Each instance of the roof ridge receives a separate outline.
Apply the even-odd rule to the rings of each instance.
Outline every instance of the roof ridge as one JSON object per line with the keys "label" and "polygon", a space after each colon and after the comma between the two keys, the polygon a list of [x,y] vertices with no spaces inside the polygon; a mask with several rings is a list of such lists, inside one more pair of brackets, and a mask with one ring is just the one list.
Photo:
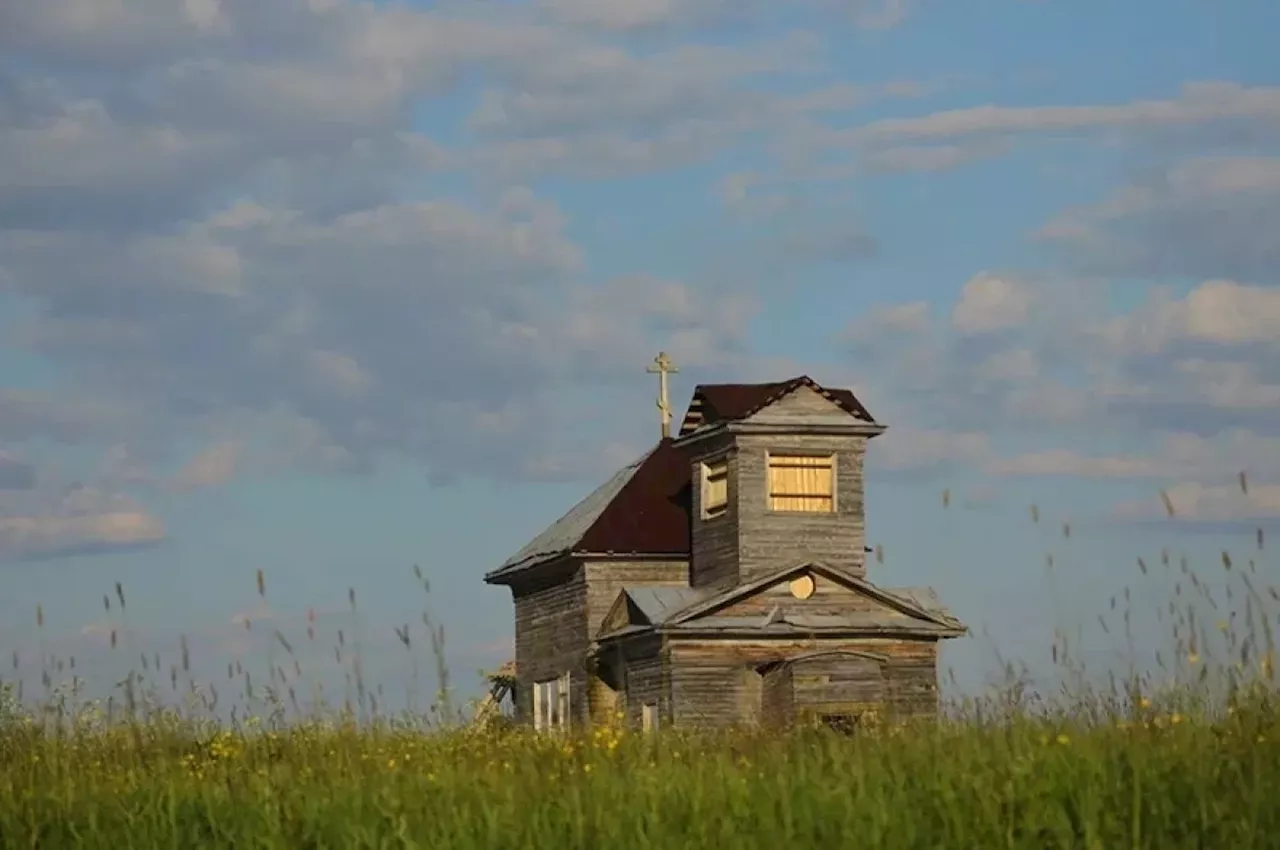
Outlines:
{"label": "roof ridge", "polygon": [[875,420],[850,388],[826,388],[806,373],[783,380],[759,383],[697,384],[678,433],[684,436],[710,423],[720,421],[738,421],[750,417],[802,387],[809,387],[836,407],[854,418],[875,425]]}
{"label": "roof ridge", "polygon": [[[535,562],[540,562],[562,554],[577,543],[622,492],[648,460],[662,447],[664,440],[651,447],[635,460],[618,470],[604,482],[587,494],[495,570],[486,575],[486,579]],[[600,502],[597,507],[592,502]]]}

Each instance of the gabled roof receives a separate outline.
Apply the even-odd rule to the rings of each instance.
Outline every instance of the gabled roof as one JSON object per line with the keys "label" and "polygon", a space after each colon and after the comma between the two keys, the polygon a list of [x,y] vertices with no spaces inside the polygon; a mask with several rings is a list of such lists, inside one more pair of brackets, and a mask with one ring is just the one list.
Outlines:
{"label": "gabled roof", "polygon": [[[513,574],[569,554],[688,558],[690,554],[691,458],[672,438],[665,438],[652,449],[613,476],[495,570],[485,575],[485,582],[500,584]],[[860,421],[875,424],[869,414],[849,390],[822,388],[805,375],[782,382],[759,384],[730,384],[700,385],[696,389],[680,433],[684,434],[701,423],[747,418],[800,387],[811,388]]]}
{"label": "gabled roof", "polygon": [[821,562],[804,562],[791,565],[742,584],[734,586],[713,597],[706,598],[682,611],[669,621],[676,624],[686,622],[715,611],[754,594],[796,573],[807,572],[817,573],[854,589],[868,597],[910,616],[947,628],[963,628],[962,624],[943,607],[932,590],[925,588],[896,589],[880,587],[860,577]]}
{"label": "gabled roof", "polygon": [[867,410],[849,389],[826,389],[807,376],[803,375],[782,382],[755,384],[709,384],[697,386],[679,433],[683,436],[704,425],[746,419],[801,387],[809,387],[858,420],[871,424],[876,423]]}
{"label": "gabled roof", "polygon": [[655,625],[663,623],[709,595],[704,589],[685,587],[643,587],[626,589],[624,592],[648,623]]}
{"label": "gabled roof", "polygon": [[684,452],[666,438],[640,458],[618,472],[500,566],[485,576],[486,582],[497,583],[510,574],[571,553],[600,555],[604,554],[687,557],[690,550],[690,466]]}
{"label": "gabled roof", "polygon": [[647,630],[664,623],[699,601],[713,594],[710,589],[673,586],[624,588],[615,599],[602,621],[602,631],[613,634]]}
{"label": "gabled roof", "polygon": [[[754,632],[763,635],[779,635],[827,630],[892,633],[896,632],[931,633],[941,637],[952,637],[966,632],[966,627],[943,606],[931,588],[884,588],[844,571],[819,562],[807,562],[790,566],[718,593],[709,593],[703,589],[663,588],[629,589],[622,592],[606,620],[613,620],[612,612],[621,604],[630,604],[642,614],[644,623],[631,616],[627,625],[614,628],[600,640],[656,629],[673,632],[688,631]],[[788,613],[775,609],[762,616],[723,615],[716,612],[802,571],[814,572],[843,584],[884,605],[885,611],[852,611],[845,613]]]}

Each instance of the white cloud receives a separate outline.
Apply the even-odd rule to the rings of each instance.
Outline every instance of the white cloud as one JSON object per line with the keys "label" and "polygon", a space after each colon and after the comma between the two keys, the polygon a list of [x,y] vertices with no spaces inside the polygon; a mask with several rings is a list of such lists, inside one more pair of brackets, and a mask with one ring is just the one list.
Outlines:
{"label": "white cloud", "polygon": [[[567,30],[533,23],[513,10],[470,15],[458,7],[442,11],[341,1],[322,12],[299,0],[268,4],[229,0],[218,3],[218,33],[201,30],[170,4],[123,2],[104,24],[102,7],[73,0],[52,0],[4,12],[10,19],[0,29],[16,47],[40,58],[106,62],[101,84],[88,89],[22,82],[11,119],[0,132],[0,186],[11,188],[0,207],[0,221],[19,219],[66,223],[68,207],[79,217],[120,226],[143,214],[160,223],[205,207],[204,193],[241,189],[394,195],[391,173],[419,166],[422,144],[409,130],[414,102],[452,89],[469,69],[482,69],[486,89],[470,123],[483,137],[460,146],[451,163],[489,174],[517,174],[554,169],[613,173],[656,167],[721,150],[743,131],[763,129],[790,110],[786,99],[743,85],[753,75],[806,69],[815,50],[812,39],[786,37],[742,48],[689,44],[652,54],[604,44]],[[337,174],[342,176],[338,188],[316,188]],[[439,166],[446,156],[437,149],[426,152]],[[194,8],[213,10],[206,0]]]}
{"label": "white cloud", "polygon": [[0,43],[16,49],[70,58],[91,57],[105,63],[122,63],[152,56],[164,42],[171,40],[188,44],[204,35],[226,33],[222,7],[194,0],[179,3],[163,0],[47,0],[39,3],[13,3],[0,7]]}
{"label": "white cloud", "polygon": [[1155,355],[1187,342],[1200,342],[1226,346],[1280,343],[1280,290],[1223,280],[1212,280],[1200,284],[1182,297],[1177,297],[1164,287],[1151,289],[1146,301],[1131,313],[1111,319],[1101,326],[1099,335],[1110,350],[1123,353]]}
{"label": "white cloud", "polygon": [[33,466],[12,453],[0,450],[0,490],[24,490],[35,486],[35,470]]}
{"label": "white cloud", "polygon": [[859,365],[884,393],[904,406],[903,415],[922,429],[944,425],[955,432],[1015,434],[1047,447],[1018,458],[991,459],[988,471],[997,474],[1056,474],[1101,477],[1163,476],[1168,480],[1199,480],[1247,459],[1239,450],[1228,461],[1220,452],[1194,467],[1178,457],[1119,454],[1097,457],[1079,451],[1079,436],[1095,432],[1124,445],[1122,435],[1144,434],[1142,450],[1154,440],[1254,432],[1260,440],[1280,436],[1280,361],[1270,354],[1276,345],[1273,289],[1210,279],[1179,294],[1167,287],[1150,287],[1150,298],[1126,309],[1117,309],[1112,292],[1080,279],[984,274],[970,279],[961,289],[948,324],[932,320],[916,301],[878,310],[877,315],[905,317],[913,332],[873,335],[869,317],[856,321],[848,338]]}
{"label": "white cloud", "polygon": [[49,390],[0,389],[0,440],[16,443],[43,437],[66,443],[77,443],[93,437],[122,437],[141,425],[142,413],[115,399],[77,397]]}
{"label": "white cloud", "polygon": [[1091,272],[1155,277],[1180,276],[1266,281],[1280,279],[1280,249],[1272,235],[1280,225],[1280,158],[1209,156],[1184,161],[1122,188],[1095,205],[1065,210],[1039,230],[1039,237],[1060,248],[1070,262]]}
{"label": "white cloud", "polygon": [[244,445],[234,441],[220,441],[207,447],[190,460],[174,477],[174,482],[180,489],[191,489],[224,485],[234,478],[244,453]]}
{"label": "white cloud", "polygon": [[1186,299],[1184,308],[1170,318],[1173,322],[1182,324],[1186,335],[1193,339],[1231,345],[1260,342],[1280,343],[1280,290],[1246,286],[1229,281],[1209,281],[1196,288]]}
{"label": "white cloud", "polygon": [[60,105],[55,113],[31,117],[27,123],[0,128],[0,187],[9,191],[75,189],[85,190],[114,189],[141,191],[180,180],[186,170],[203,168],[230,152],[237,142],[231,138],[196,137],[172,127],[126,123],[112,114],[108,105],[98,100],[75,100]]}
{"label": "white cloud", "polygon": [[[670,27],[746,21],[761,24],[768,24],[779,9],[776,5],[755,0],[619,0],[609,3],[597,3],[590,0],[540,0],[540,7],[562,23],[620,32]],[[911,4],[906,0],[801,0],[792,5],[800,10],[816,11],[829,19],[869,30],[888,29],[901,23],[909,14]]]}
{"label": "white cloud", "polygon": [[[1185,84],[1175,98],[1112,104],[1023,106],[1013,107],[990,104],[939,111],[920,116],[886,118],[862,123],[843,122],[839,127],[810,122],[787,128],[787,137],[795,158],[804,161],[822,153],[823,164],[815,167],[828,179],[846,179],[876,172],[941,171],[1005,154],[1038,137],[1061,139],[1065,137],[1139,138],[1154,139],[1198,135],[1207,141],[1247,137],[1254,143],[1280,142],[1280,87],[1252,87],[1233,82],[1202,81]],[[1245,158],[1220,164],[1214,174],[1196,174],[1193,167],[1181,174],[1180,191],[1190,195],[1190,181],[1199,180],[1198,187],[1221,193],[1229,188],[1258,187],[1275,179],[1273,170],[1265,158]],[[1051,232],[1066,233],[1069,222],[1057,222]],[[833,165],[828,159],[834,155],[848,160]],[[1201,269],[1196,273],[1208,277],[1216,272]]]}
{"label": "white cloud", "polygon": [[0,490],[0,560],[19,559],[35,559],[82,553],[98,553],[159,543],[165,539],[165,529],[162,521],[127,496],[103,491],[91,486],[60,487],[55,482],[45,480],[38,487],[21,491]]}
{"label": "white cloud", "polygon": [[229,21],[220,0],[183,0],[183,6],[187,19],[191,23],[199,30],[203,32],[219,31],[224,32],[229,29]]}
{"label": "white cloud", "polygon": [[66,516],[0,517],[0,553],[27,557],[52,556],[85,551],[93,551],[155,543],[164,539],[164,525],[155,517],[140,511],[115,511],[103,513]]}
{"label": "white cloud", "polygon": [[897,425],[889,428],[882,437],[877,438],[868,455],[868,463],[872,468],[898,472],[927,469],[946,464],[958,464],[971,467],[983,463],[994,452],[988,433],[956,431],[942,429],[934,430],[918,428],[907,425]]}
{"label": "white cloud", "polygon": [[[1237,486],[1184,483],[1168,488],[1165,492],[1174,510],[1174,517],[1179,520],[1197,522],[1231,522],[1268,520],[1280,517],[1280,484],[1267,484],[1250,487],[1247,494]],[[1129,520],[1157,519],[1166,516],[1167,509],[1159,495],[1148,499],[1123,502],[1115,507],[1114,512],[1117,518]]]}
{"label": "white cloud", "polygon": [[[753,44],[691,38],[702,24],[775,22],[794,13],[772,4],[692,0],[432,6],[318,0],[50,1],[3,6],[0,47],[26,67],[0,88],[0,292],[37,307],[5,339],[52,363],[62,388],[0,392],[0,440],[43,437],[116,450],[100,472],[100,487],[216,484],[243,470],[306,464],[325,469],[365,469],[383,451],[413,455],[439,476],[474,470],[510,475],[579,474],[577,424],[601,413],[602,397],[631,382],[661,341],[689,370],[742,375],[759,368],[745,337],[759,300],[739,275],[731,285],[634,273],[597,277],[560,208],[511,182],[556,174],[618,176],[713,158],[731,147],[746,153],[725,193],[738,210],[763,211],[768,235],[740,254],[754,275],[774,282],[805,263],[859,260],[878,248],[850,203],[815,205],[821,168],[875,171],[945,169],[1008,150],[1015,134],[1198,126],[1210,121],[1274,121],[1280,90],[1218,84],[1189,86],[1175,99],[1112,106],[972,109],[856,125],[851,113],[879,99],[919,97],[930,89],[914,82],[815,84],[828,69],[822,38],[761,27]],[[1069,342],[1107,337],[1022,276],[981,273],[967,284],[951,319],[962,340],[935,330],[924,302],[887,307],[857,324],[850,336],[896,337],[905,386],[958,413],[954,429],[916,436],[915,452],[980,464],[993,415],[1043,420],[1093,414],[1110,403],[1152,408],[1178,400],[1238,406],[1280,380],[1245,356],[1182,351],[1154,379],[1130,350],[1109,368],[1096,350],[1079,354],[1091,383],[1058,374]],[[1091,239],[1113,221],[1163,214],[1196,194],[1267,197],[1276,175],[1268,159],[1189,163],[1099,209],[1069,212],[1055,239]],[[1208,341],[1232,349],[1273,339],[1270,295],[1222,280],[1152,318],[1170,345]],[[806,0],[803,22],[891,26],[910,10],[903,0]],[[852,164],[804,158],[803,140],[848,147]],[[1243,252],[1256,267],[1272,255],[1259,218]],[[414,130],[423,116],[462,119],[434,140]],[[420,108],[436,95],[461,95],[440,115]],[[194,434],[206,442],[194,460],[173,455]],[[51,505],[10,517],[64,516]],[[565,401],[572,387],[591,387],[591,400]],[[780,173],[761,163],[800,152]]]}
{"label": "white cloud", "polygon": [[1280,410],[1280,382],[1269,381],[1262,373],[1261,367],[1257,362],[1243,361],[1215,361],[1193,358],[1176,361],[1173,365],[1191,399],[1198,400],[1218,408],[1242,410]]}
{"label": "white cloud", "polygon": [[1146,453],[1127,455],[1093,455],[1066,448],[1052,449],[990,461],[985,470],[993,475],[1066,476],[1101,478],[1147,478],[1173,481],[1191,479],[1210,481],[1231,473],[1243,471],[1256,480],[1280,479],[1280,436],[1267,436],[1240,429],[1233,429],[1209,436],[1174,432],[1161,435],[1155,447]]}
{"label": "white cloud", "polygon": [[1272,157],[1230,157],[1220,156],[1198,158],[1178,165],[1170,172],[1170,188],[1176,192],[1192,195],[1215,195],[1258,192],[1273,193],[1280,190],[1280,159]]}
{"label": "white cloud", "polygon": [[866,168],[874,172],[934,172],[951,170],[967,164],[1008,153],[1012,146],[1005,141],[984,141],[959,144],[903,145],[867,150],[862,158]]}
{"label": "white cloud", "polygon": [[1019,327],[1027,322],[1030,315],[1034,297],[1030,288],[1024,282],[1005,276],[1000,276],[983,271],[967,281],[962,289],[960,297],[952,312],[952,325],[962,333],[979,334]]}
{"label": "white cloud", "polygon": [[596,27],[608,30],[627,31],[685,22],[692,22],[720,12],[725,6],[723,0],[619,0],[609,3],[599,3],[592,0],[541,0],[541,6],[557,19],[572,25]]}
{"label": "white cloud", "polygon": [[1076,451],[1067,449],[1050,449],[992,462],[986,470],[993,475],[1020,476],[1066,476],[1088,478],[1121,478],[1157,476],[1161,474],[1157,463],[1154,459],[1139,457],[1100,457],[1083,455]]}
{"label": "white cloud", "polygon": [[[741,361],[755,300],[750,293],[640,275],[620,276],[595,285],[580,277],[581,251],[563,235],[566,222],[557,208],[525,190],[515,190],[485,209],[438,202],[386,204],[329,217],[247,203],[232,204],[170,235],[94,241],[95,264],[85,266],[83,236],[55,234],[10,241],[11,288],[56,308],[15,327],[15,338],[83,380],[82,406],[100,397],[146,420],[143,429],[125,437],[117,423],[85,414],[64,434],[74,441],[98,439],[159,450],[187,433],[208,434],[216,446],[176,476],[178,487],[202,486],[225,480],[236,466],[277,469],[288,461],[326,469],[366,468],[380,451],[402,452],[424,460],[433,474],[473,473],[523,476],[563,466],[528,460],[566,453],[578,437],[572,429],[549,426],[581,418],[561,400],[564,388],[581,381],[605,387],[649,361],[659,339],[689,367],[722,368]],[[6,408],[0,427],[17,435],[38,433],[51,425],[50,412],[31,424],[4,421],[22,410]],[[234,278],[209,274],[219,257],[234,257]],[[104,304],[92,296],[104,284],[130,296]],[[165,262],[138,264],[140,250]]]}
{"label": "white cloud", "polygon": [[854,140],[872,142],[891,142],[940,139],[986,134],[1059,133],[1104,129],[1134,129],[1172,127],[1235,119],[1270,121],[1280,120],[1280,87],[1250,87],[1232,82],[1197,82],[1185,85],[1176,99],[1139,101],[1114,105],[1005,107],[990,105],[937,112],[924,117],[883,119],[843,133]]}
{"label": "white cloud", "polygon": [[928,327],[930,307],[929,303],[924,301],[915,301],[902,304],[877,307],[850,323],[845,335],[848,340],[856,344],[873,342],[887,338],[909,337],[921,333]]}
{"label": "white cloud", "polygon": [[1026,348],[1015,348],[991,354],[975,366],[975,376],[983,383],[995,382],[1021,384],[1029,383],[1041,373],[1040,357],[1033,350]]}

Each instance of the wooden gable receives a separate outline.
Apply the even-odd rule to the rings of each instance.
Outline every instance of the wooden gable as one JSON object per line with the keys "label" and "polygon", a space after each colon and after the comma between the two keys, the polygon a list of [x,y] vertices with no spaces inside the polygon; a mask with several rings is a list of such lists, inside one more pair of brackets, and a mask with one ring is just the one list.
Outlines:
{"label": "wooden gable", "polygon": [[718,384],[697,386],[680,430],[681,436],[688,435],[703,427],[726,421],[741,421],[751,417],[803,387],[829,401],[840,410],[857,420],[868,425],[875,426],[875,421],[865,407],[849,390],[823,387],[807,376],[802,375],[785,381],[759,384]]}
{"label": "wooden gable", "polygon": [[905,619],[908,615],[823,574],[810,570],[800,570],[706,615],[734,617],[762,617],[777,610],[782,614],[814,614],[879,613]]}
{"label": "wooden gable", "polygon": [[813,563],[787,568],[692,606],[671,621],[672,626],[695,629],[701,624],[721,626],[752,623],[762,626],[790,623],[798,627],[839,628],[842,623],[854,627],[860,624],[877,630],[898,628],[953,633],[962,632],[965,628],[946,612],[928,610],[909,598],[823,564]]}
{"label": "wooden gable", "polygon": [[602,621],[599,631],[599,635],[606,635],[630,626],[649,625],[643,614],[630,599],[627,593],[623,591],[618,596]]}
{"label": "wooden gable", "polygon": [[815,423],[829,423],[843,424],[856,416],[812,385],[801,383],[780,397],[766,404],[744,420],[749,423],[775,425],[801,425]]}
{"label": "wooden gable", "polygon": [[603,619],[599,634],[607,635],[629,627],[648,627],[661,625],[675,618],[685,609],[707,597],[707,591],[682,585],[650,586],[626,588],[620,592]]}

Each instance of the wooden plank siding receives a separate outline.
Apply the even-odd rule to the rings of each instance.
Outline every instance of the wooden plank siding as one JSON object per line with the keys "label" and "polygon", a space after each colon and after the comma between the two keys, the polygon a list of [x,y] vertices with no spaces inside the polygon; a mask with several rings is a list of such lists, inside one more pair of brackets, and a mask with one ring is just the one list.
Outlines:
{"label": "wooden plank siding", "polygon": [[[690,577],[691,587],[705,587],[724,586],[735,582],[737,578],[737,552],[739,540],[738,479],[736,452],[732,435],[724,434],[699,444],[691,468],[691,552]],[[725,457],[727,469],[727,503],[724,512],[710,519],[703,519],[702,463],[707,460]]]}
{"label": "wooden plank siding", "polygon": [[565,560],[535,577],[512,585],[515,613],[515,636],[517,687],[515,704],[517,720],[532,722],[532,695],[534,683],[554,678],[568,672],[570,676],[570,722],[580,722],[584,719],[587,693],[586,659],[589,643],[586,615],[587,585],[583,566]]}
{"label": "wooden plank siding", "polygon": [[809,615],[833,615],[874,612],[885,616],[901,618],[905,621],[912,619],[898,610],[824,576],[811,572],[806,574],[814,581],[814,592],[808,599],[798,599],[791,593],[791,579],[783,580],[713,612],[706,616],[764,617],[777,607],[784,614]]}
{"label": "wooden plank siding", "polygon": [[673,723],[684,728],[724,728],[757,721],[759,709],[759,687],[750,682],[761,678],[754,670],[740,665],[725,664],[723,659],[712,659],[692,657],[673,651],[670,669],[671,694]]}
{"label": "wooden plank siding", "polygon": [[[777,639],[742,639],[672,638],[669,643],[672,712],[676,724],[699,726],[789,722],[797,708],[839,703],[898,719],[937,716],[937,642],[855,638]],[[851,651],[886,657],[883,663],[867,657],[816,654],[833,651]],[[782,662],[808,655],[818,656],[788,664]]]}
{"label": "wooden plank siding", "polygon": [[655,587],[689,587],[689,565],[687,560],[620,560],[588,561],[584,564],[586,579],[586,612],[589,626],[588,633],[591,640],[596,639],[604,619],[622,591],[628,588]]}
{"label": "wooden plank siding", "polygon": [[848,412],[810,387],[801,386],[747,418],[746,422],[756,424],[780,425],[799,429],[812,426],[838,424],[847,425],[855,421]]}
{"label": "wooden plank siding", "polygon": [[[865,575],[865,524],[863,486],[863,469],[867,438],[858,436],[802,435],[756,435],[742,434],[737,436],[737,505],[739,532],[736,573],[739,581],[747,581],[783,566],[816,559],[859,576]],[[769,452],[786,452],[833,455],[835,459],[835,511],[831,513],[801,513],[769,510]]]}
{"label": "wooden plank siding", "polygon": [[[588,640],[595,640],[608,613],[622,591],[627,588],[650,587],[688,587],[689,567],[686,560],[611,560],[607,561],[587,561],[584,565],[586,580],[586,614],[588,625]],[[623,709],[622,681],[608,666],[614,660],[605,657],[588,673],[587,694],[589,718],[593,724],[608,723],[618,711]]]}
{"label": "wooden plank siding", "polygon": [[[725,433],[698,443],[692,466],[691,584],[695,587],[738,584],[785,565],[816,559],[860,576],[865,574],[864,462],[868,436],[834,433],[831,428],[851,422],[849,416],[813,390],[803,387],[749,418],[744,424],[794,427],[794,432],[768,433]],[[769,453],[832,455],[835,465],[835,510],[831,513],[774,511],[769,508]],[[728,504],[723,514],[706,520],[702,515],[701,461],[722,456],[728,459]]]}
{"label": "wooden plank siding", "polygon": [[886,667],[890,715],[899,719],[924,718],[936,717],[940,708],[940,699],[938,685],[938,645],[936,641],[902,641],[893,645],[891,652],[885,652],[889,657]]}
{"label": "wooden plank siding", "polygon": [[792,686],[792,720],[797,721],[811,720],[824,714],[859,716],[869,712],[878,715],[884,714],[889,708],[886,667],[877,660],[845,654],[829,654],[808,658],[801,658],[787,665],[791,672]]}
{"label": "wooden plank siding", "polygon": [[762,677],[760,718],[763,724],[773,728],[782,728],[791,723],[794,716],[792,669],[790,665],[781,665],[768,670]]}
{"label": "wooden plank siding", "polygon": [[649,634],[623,642],[620,647],[625,696],[625,721],[628,726],[639,728],[642,724],[643,708],[646,704],[657,705],[660,726],[670,723],[671,714],[669,681],[667,676],[668,662],[662,637],[656,634]]}

